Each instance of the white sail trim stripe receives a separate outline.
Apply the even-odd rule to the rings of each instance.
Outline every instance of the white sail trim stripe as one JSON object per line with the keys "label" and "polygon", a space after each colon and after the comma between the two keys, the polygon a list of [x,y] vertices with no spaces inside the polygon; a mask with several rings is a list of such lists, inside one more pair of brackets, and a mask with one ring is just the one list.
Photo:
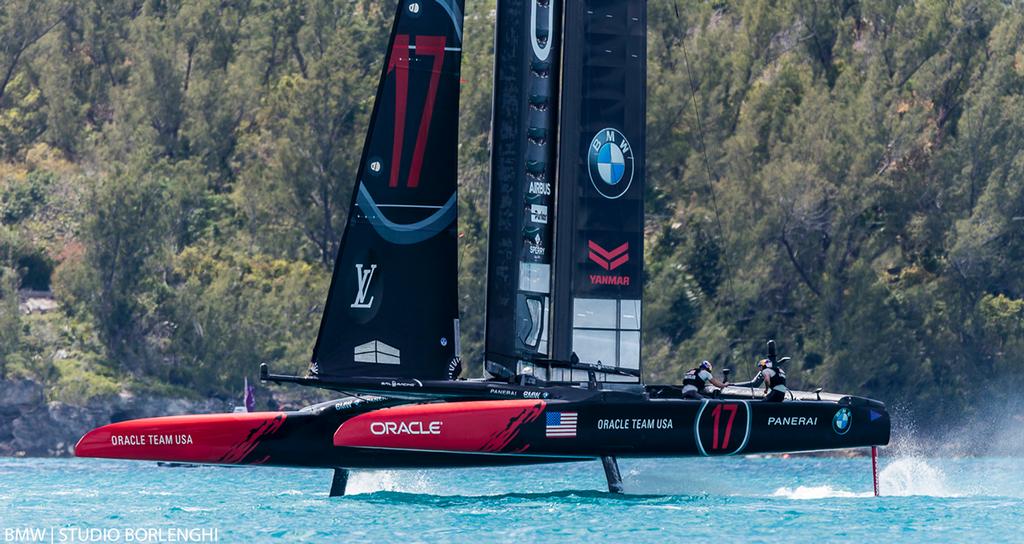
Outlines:
{"label": "white sail trim stripe", "polygon": [[[444,50],[450,52],[461,52],[463,48],[459,47],[445,47]],[[416,44],[412,44],[408,46],[409,51],[410,50],[416,50]]]}

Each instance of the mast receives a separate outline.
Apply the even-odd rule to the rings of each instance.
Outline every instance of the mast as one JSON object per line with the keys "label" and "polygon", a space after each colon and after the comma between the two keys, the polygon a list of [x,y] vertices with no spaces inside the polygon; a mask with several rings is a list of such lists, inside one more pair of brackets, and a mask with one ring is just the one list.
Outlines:
{"label": "mast", "polygon": [[486,369],[493,375],[507,377],[520,372],[523,363],[550,356],[549,334],[551,302],[554,187],[557,150],[557,114],[562,0],[499,0],[495,40],[495,69],[492,138],[491,191],[486,324]]}

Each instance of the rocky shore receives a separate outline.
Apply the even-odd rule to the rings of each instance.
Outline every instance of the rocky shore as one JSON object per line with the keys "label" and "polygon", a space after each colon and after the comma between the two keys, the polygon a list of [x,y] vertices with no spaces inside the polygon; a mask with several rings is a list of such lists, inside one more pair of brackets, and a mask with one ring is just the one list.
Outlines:
{"label": "rocky shore", "polygon": [[84,406],[45,400],[44,386],[32,380],[0,380],[0,456],[70,456],[78,439],[96,426],[129,419],[170,415],[223,412],[233,410],[232,402],[213,399],[199,400],[159,397],[140,397],[124,391],[116,396],[90,400]]}

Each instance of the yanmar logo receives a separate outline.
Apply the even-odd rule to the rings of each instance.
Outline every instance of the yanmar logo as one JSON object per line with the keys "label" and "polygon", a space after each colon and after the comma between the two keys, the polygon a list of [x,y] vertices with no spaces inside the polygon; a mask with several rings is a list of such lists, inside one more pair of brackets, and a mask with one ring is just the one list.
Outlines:
{"label": "yanmar logo", "polygon": [[425,422],[421,421],[399,422],[387,421],[389,422],[372,422],[370,425],[370,432],[374,435],[440,435],[441,431],[442,421],[437,421]]}
{"label": "yanmar logo", "polygon": [[[588,240],[588,258],[605,270],[612,271],[620,267],[629,261],[629,246],[627,242],[609,251],[592,240]],[[589,277],[592,285],[605,285],[628,286],[631,278],[627,275],[592,274]]]}
{"label": "yanmar logo", "polygon": [[606,270],[614,270],[629,261],[629,257],[628,252],[629,246],[628,242],[623,244],[616,248],[609,251],[605,249],[593,241],[588,241],[589,259],[597,264]]}

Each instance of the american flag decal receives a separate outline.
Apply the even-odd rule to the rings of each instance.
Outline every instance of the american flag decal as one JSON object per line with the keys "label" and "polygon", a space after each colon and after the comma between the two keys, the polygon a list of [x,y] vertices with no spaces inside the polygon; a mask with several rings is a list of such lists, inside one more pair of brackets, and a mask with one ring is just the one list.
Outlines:
{"label": "american flag decal", "polygon": [[567,438],[576,437],[577,427],[577,412],[546,412],[546,423],[545,436],[551,438]]}

